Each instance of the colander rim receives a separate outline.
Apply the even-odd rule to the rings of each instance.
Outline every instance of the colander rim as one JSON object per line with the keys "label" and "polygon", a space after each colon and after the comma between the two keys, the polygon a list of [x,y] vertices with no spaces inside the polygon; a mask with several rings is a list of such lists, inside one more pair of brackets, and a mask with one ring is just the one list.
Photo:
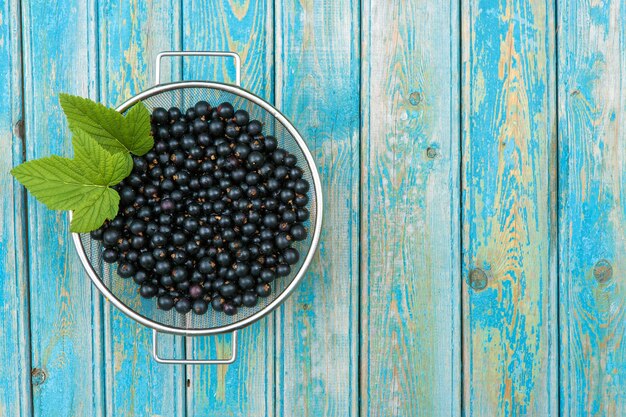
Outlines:
{"label": "colander rim", "polygon": [[[149,328],[165,333],[193,336],[227,333],[243,328],[263,318],[284,302],[293,292],[304,276],[317,250],[321,232],[323,213],[323,198],[319,173],[311,153],[299,132],[285,116],[271,104],[254,94],[240,87],[231,84],[209,81],[181,81],[160,84],[143,91],[127,100],[115,109],[119,112],[124,112],[138,102],[161,93],[182,88],[208,88],[222,90],[239,96],[255,103],[267,111],[283,125],[296,141],[306,159],[311,171],[315,194],[316,216],[310,248],[298,272],[284,290],[269,304],[257,312],[239,321],[224,326],[202,329],[187,329],[166,325],[146,317],[126,305],[109,290],[100,278],[88,258],[79,233],[72,233],[72,238],[80,260],[91,280],[104,297],[130,318]],[[68,213],[71,221],[72,212]]]}

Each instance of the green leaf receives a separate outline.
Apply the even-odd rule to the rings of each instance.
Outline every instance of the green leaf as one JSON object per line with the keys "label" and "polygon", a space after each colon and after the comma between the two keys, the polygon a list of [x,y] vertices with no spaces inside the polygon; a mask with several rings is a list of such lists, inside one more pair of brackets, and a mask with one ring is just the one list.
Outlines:
{"label": "green leaf", "polygon": [[128,111],[126,117],[111,109],[90,100],[75,96],[60,94],[60,101],[73,134],[74,159],[53,156],[24,163],[14,168],[11,172],[37,199],[53,210],[75,210],[70,228],[74,232],[89,232],[101,226],[105,220],[114,218],[118,211],[120,198],[117,192],[110,187],[117,184],[129,175],[133,167],[133,161],[130,152],[141,156],[153,147],[153,140],[150,134],[150,114],[141,102]]}
{"label": "green leaf", "polygon": [[81,129],[91,136],[107,150],[111,152],[130,151],[125,138],[126,136],[123,124],[125,119],[120,113],[101,104],[85,98],[64,94],[60,94],[59,99],[61,105],[67,118],[70,129],[75,134],[77,128]]}
{"label": "green leaf", "polygon": [[72,140],[75,153],[75,159],[53,156],[24,163],[13,169],[12,174],[40,201],[51,209],[58,210],[75,210],[70,230],[77,232],[85,232],[94,230],[101,226],[105,220],[116,216],[119,204],[119,194],[109,187],[118,183],[130,174],[133,166],[132,158],[127,152],[112,154],[106,151],[94,139],[81,129],[77,128]]}
{"label": "green leaf", "polygon": [[70,227],[70,232],[81,233],[86,233],[97,229],[108,219],[113,219],[116,215],[118,211],[120,198],[118,193],[114,190],[110,188],[102,188],[101,190],[95,191],[89,194],[81,206],[74,211]]}
{"label": "green leaf", "polygon": [[126,132],[130,142],[134,147],[133,153],[137,155],[142,155],[148,152],[154,146],[154,140],[150,133],[151,126],[150,121],[150,113],[143,103],[140,102],[134,105],[125,115],[124,121]]}
{"label": "green leaf", "polygon": [[106,150],[112,153],[123,152],[128,152],[138,155],[142,155],[149,151],[154,143],[150,133],[150,116],[144,105],[140,103],[134,106],[125,117],[115,110],[88,99],[76,96],[60,94],[60,103],[68,120],[70,130],[75,134],[80,129],[90,135]]}
{"label": "green leaf", "polygon": [[100,189],[104,187],[90,182],[86,182],[85,175],[80,165],[74,160],[57,156],[52,156],[23,163],[12,170],[11,174],[22,184],[41,202],[53,210],[70,210],[80,206],[83,202],[86,195],[96,189]]}
{"label": "green leaf", "polygon": [[88,181],[95,184],[111,186],[118,183],[129,175],[133,166],[133,161],[129,154],[125,152],[111,154],[105,150],[94,139],[81,129],[77,128],[72,139],[76,161]]}

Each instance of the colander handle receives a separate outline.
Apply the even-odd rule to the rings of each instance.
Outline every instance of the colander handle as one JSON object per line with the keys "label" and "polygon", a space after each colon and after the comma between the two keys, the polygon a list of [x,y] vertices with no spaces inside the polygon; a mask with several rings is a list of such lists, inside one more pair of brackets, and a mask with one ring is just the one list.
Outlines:
{"label": "colander handle", "polygon": [[185,364],[190,365],[205,364],[232,364],[236,360],[237,354],[237,331],[232,331],[232,350],[231,357],[226,359],[171,359],[161,358],[158,354],[158,331],[153,329],[153,346],[152,355],[156,362],[166,364]]}
{"label": "colander handle", "polygon": [[156,83],[157,85],[161,83],[161,59],[164,57],[173,57],[196,56],[223,57],[229,58],[229,57],[234,59],[235,67],[235,81],[236,85],[241,85],[241,58],[237,53],[233,52],[211,51],[166,51],[158,54],[156,58]]}

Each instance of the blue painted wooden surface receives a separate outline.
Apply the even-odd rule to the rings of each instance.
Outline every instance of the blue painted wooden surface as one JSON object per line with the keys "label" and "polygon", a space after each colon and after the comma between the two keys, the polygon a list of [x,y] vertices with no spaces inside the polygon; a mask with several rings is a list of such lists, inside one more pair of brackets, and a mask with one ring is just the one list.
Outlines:
{"label": "blue painted wooden surface", "polygon": [[385,2],[370,0],[363,3],[362,25],[361,154],[362,203],[361,208],[361,351],[360,360],[361,416],[461,416],[460,280],[459,153],[459,6],[454,2],[393,1]]}
{"label": "blue painted wooden surface", "polygon": [[[625,1],[472,0],[467,2],[344,0],[234,0],[215,2],[166,0],[119,2],[100,0],[54,2],[6,0],[0,4],[0,185],[2,196],[0,233],[0,416],[404,416],[626,416],[626,297],[624,280],[626,244],[626,131],[624,127],[626,95]],[[241,332],[238,363],[214,367],[160,365],[151,360],[149,331],[118,312],[99,295],[80,266],[69,239],[67,215],[47,211],[11,179],[8,170],[25,159],[69,152],[69,135],[57,101],[59,91],[84,95],[114,105],[153,84],[153,59],[161,49],[232,49],[243,56],[243,86],[277,105],[301,131],[318,164],[325,193],[325,224],[319,251],[301,287],[277,312]],[[166,63],[166,78],[233,80],[233,65],[216,59]],[[164,338],[164,354],[204,356],[222,354],[231,348],[229,336],[201,339]]]}
{"label": "blue painted wooden surface", "polygon": [[[558,414],[558,371],[556,242],[556,86],[554,2],[542,0],[518,1],[473,0],[464,4],[462,16],[463,119],[462,158],[463,295],[463,317],[464,413],[468,416],[500,415],[505,416],[529,415],[554,416]],[[481,273],[487,277],[486,287],[481,288],[476,279]]]}
{"label": "blue painted wooden surface", "polygon": [[1,110],[0,123],[0,191],[3,195],[0,212],[0,365],[0,416],[31,415],[30,356],[30,345],[28,317],[28,262],[26,246],[26,217],[24,191],[10,176],[8,168],[24,161],[21,120],[23,100],[20,31],[20,10],[18,1],[6,1],[0,7],[0,106]]}
{"label": "blue painted wooden surface", "polygon": [[[33,415],[69,415],[102,416],[104,412],[105,373],[101,316],[102,300],[88,280],[68,238],[69,221],[67,214],[51,212],[29,195],[27,202],[27,220],[30,297],[30,345],[31,367],[42,370],[46,377],[44,383],[32,387]],[[66,1],[52,6],[26,2],[22,4],[23,65],[25,141],[26,159],[33,159],[53,153],[66,156],[70,147],[70,137],[58,104],[58,91],[97,97],[97,61],[95,7],[94,2]]]}
{"label": "blue painted wooden surface", "polygon": [[359,32],[358,4],[347,0],[298,2],[282,0],[276,3],[276,104],[301,132],[319,167],[324,196],[324,228],[319,249],[297,293],[280,308],[276,315],[276,416],[309,416],[350,417],[358,415],[358,294],[359,158],[359,39],[352,34]]}
{"label": "blue painted wooden surface", "polygon": [[623,0],[592,3],[576,0],[558,7],[559,41],[559,169],[560,217],[559,221],[561,310],[560,321],[561,347],[561,412],[563,416],[626,416],[626,130],[625,126],[626,114],[626,4]]}

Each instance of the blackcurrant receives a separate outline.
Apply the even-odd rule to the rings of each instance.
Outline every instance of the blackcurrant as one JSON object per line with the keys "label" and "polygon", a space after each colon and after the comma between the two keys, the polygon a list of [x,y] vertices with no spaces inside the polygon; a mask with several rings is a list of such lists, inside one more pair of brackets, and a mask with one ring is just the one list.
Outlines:
{"label": "blackcurrant", "polygon": [[298,208],[297,212],[296,210],[297,221],[302,222],[306,221],[309,219],[310,215],[310,213],[308,209],[304,208]]}
{"label": "blackcurrant", "polygon": [[109,263],[113,263],[117,261],[118,259],[118,253],[115,249],[111,248],[108,248],[103,251],[102,255],[103,261]]}
{"label": "blackcurrant", "polygon": [[262,129],[262,125],[260,121],[256,120],[253,120],[249,122],[247,126],[247,133],[253,136],[258,134],[261,133]]}
{"label": "blackcurrant", "polygon": [[224,133],[225,128],[225,124],[220,120],[213,120],[209,123],[208,130],[209,134],[214,137],[219,137],[223,135]]}
{"label": "blackcurrant", "polygon": [[220,297],[216,297],[212,299],[211,304],[212,308],[216,311],[221,312],[223,309],[225,302],[226,301],[222,298]]}
{"label": "blackcurrant", "polygon": [[97,240],[99,241],[103,239],[103,229],[101,228],[99,229],[97,229],[91,232],[90,231],[90,236],[92,239]]}
{"label": "blackcurrant", "polygon": [[155,272],[158,274],[162,275],[166,275],[170,273],[171,269],[171,265],[169,261],[165,260],[160,260],[162,261],[157,261],[155,265]]}
{"label": "blackcurrant", "polygon": [[307,232],[304,226],[300,224],[295,224],[291,227],[289,232],[293,239],[297,241],[301,241],[307,238]]}
{"label": "blackcurrant", "polygon": [[168,294],[166,294],[158,297],[158,301],[157,302],[158,308],[163,309],[161,310],[167,311],[171,310],[174,306],[175,302],[173,297]]}
{"label": "blackcurrant", "polygon": [[104,231],[102,236],[104,244],[108,245],[112,245],[116,244],[121,237],[121,234],[118,228],[110,228],[105,231]]}
{"label": "blackcurrant", "polygon": [[195,284],[190,286],[189,291],[188,289],[189,296],[195,299],[202,297],[202,296],[204,292],[203,287],[197,284]]}
{"label": "blackcurrant", "polygon": [[118,267],[117,272],[120,277],[125,278],[130,278],[136,271],[136,270],[135,266],[131,263],[126,261],[123,261],[118,264]]}
{"label": "blackcurrant", "polygon": [[230,303],[227,302],[223,304],[222,311],[226,314],[231,316],[237,314],[238,309],[237,308],[237,307]]}
{"label": "blackcurrant", "polygon": [[298,207],[306,207],[309,201],[308,196],[306,195],[297,194],[293,202]]}
{"label": "blackcurrant", "polygon": [[171,107],[168,111],[170,121],[174,122],[181,118],[182,116],[182,114],[179,108],[175,107]]}
{"label": "blackcurrant", "polygon": [[157,286],[150,283],[146,283],[144,282],[141,286],[139,291],[141,296],[145,298],[151,298],[157,295],[158,291],[158,290]]}
{"label": "blackcurrant", "polygon": [[176,138],[180,138],[181,137],[185,134],[186,130],[186,125],[180,121],[178,121],[171,125],[171,126],[169,130],[171,135]]}
{"label": "blackcurrant", "polygon": [[148,275],[146,271],[142,270],[138,270],[133,276],[132,278],[135,283],[140,284],[144,282],[148,279]]}
{"label": "blackcurrant", "polygon": [[275,240],[275,244],[277,248],[281,250],[285,249],[289,247],[291,243],[289,236],[285,233],[280,233],[276,236]]}
{"label": "blackcurrant", "polygon": [[261,283],[256,286],[256,294],[260,297],[268,297],[271,291],[271,287],[269,284],[265,283]]}
{"label": "blackcurrant", "polygon": [[145,252],[140,255],[138,260],[139,264],[142,267],[149,270],[153,268],[155,266],[156,262],[154,258],[151,253]]}
{"label": "blackcurrant", "polygon": [[192,308],[194,313],[198,315],[202,315],[206,313],[208,309],[208,304],[205,300],[201,299],[195,299],[193,303]]}
{"label": "blackcurrant", "polygon": [[152,121],[155,123],[161,124],[165,124],[169,122],[170,117],[167,110],[161,107],[158,107],[153,110],[152,115]]}
{"label": "blackcurrant", "polygon": [[192,305],[190,301],[186,298],[181,298],[176,302],[175,307],[176,311],[182,314],[184,314],[188,313],[191,309]]}
{"label": "blackcurrant", "polygon": [[247,307],[254,307],[258,302],[258,297],[256,293],[254,292],[245,292],[242,297],[242,304]]}
{"label": "blackcurrant", "polygon": [[197,265],[198,271],[204,274],[208,274],[214,271],[214,267],[213,262],[210,258],[206,257],[208,258],[203,258],[198,261]]}
{"label": "blackcurrant", "polygon": [[233,118],[235,112],[233,107],[231,103],[227,102],[222,102],[217,108],[217,109],[219,116],[225,119],[229,119]]}
{"label": "blackcurrant", "polygon": [[293,265],[297,263],[299,259],[299,254],[297,250],[293,248],[289,248],[284,250],[282,254],[285,261],[288,265]]}
{"label": "blackcurrant", "polygon": [[249,121],[249,115],[247,111],[241,109],[236,111],[235,110],[234,117],[235,123],[239,126],[245,126]]}
{"label": "blackcurrant", "polygon": [[233,139],[237,137],[239,134],[239,130],[240,130],[239,126],[232,122],[230,122],[226,124],[225,129],[225,135],[229,138]]}
{"label": "blackcurrant", "polygon": [[262,282],[269,283],[273,281],[275,277],[275,274],[269,269],[266,269],[262,270],[259,278],[260,278]]}
{"label": "blackcurrant", "polygon": [[261,152],[255,151],[256,152],[251,152],[248,156],[247,160],[250,167],[254,169],[258,168],[265,162],[265,158]]}
{"label": "blackcurrant", "polygon": [[203,117],[208,116],[211,109],[211,107],[208,102],[204,101],[200,101],[195,104],[194,108],[195,112],[198,117]]}
{"label": "blackcurrant", "polygon": [[147,242],[146,238],[142,236],[133,236],[131,240],[131,246],[135,249],[141,249],[145,247]]}
{"label": "blackcurrant", "polygon": [[297,163],[297,158],[295,155],[291,154],[287,154],[284,158],[283,163],[287,166],[292,167],[290,166],[295,166]]}
{"label": "blackcurrant", "polygon": [[238,280],[238,284],[240,288],[245,289],[250,289],[254,287],[256,282],[254,278],[249,275],[245,275],[247,276],[240,277]]}
{"label": "blackcurrant", "polygon": [[193,121],[192,127],[193,125],[193,130],[195,134],[205,133],[208,129],[208,123],[199,118],[198,118]]}

